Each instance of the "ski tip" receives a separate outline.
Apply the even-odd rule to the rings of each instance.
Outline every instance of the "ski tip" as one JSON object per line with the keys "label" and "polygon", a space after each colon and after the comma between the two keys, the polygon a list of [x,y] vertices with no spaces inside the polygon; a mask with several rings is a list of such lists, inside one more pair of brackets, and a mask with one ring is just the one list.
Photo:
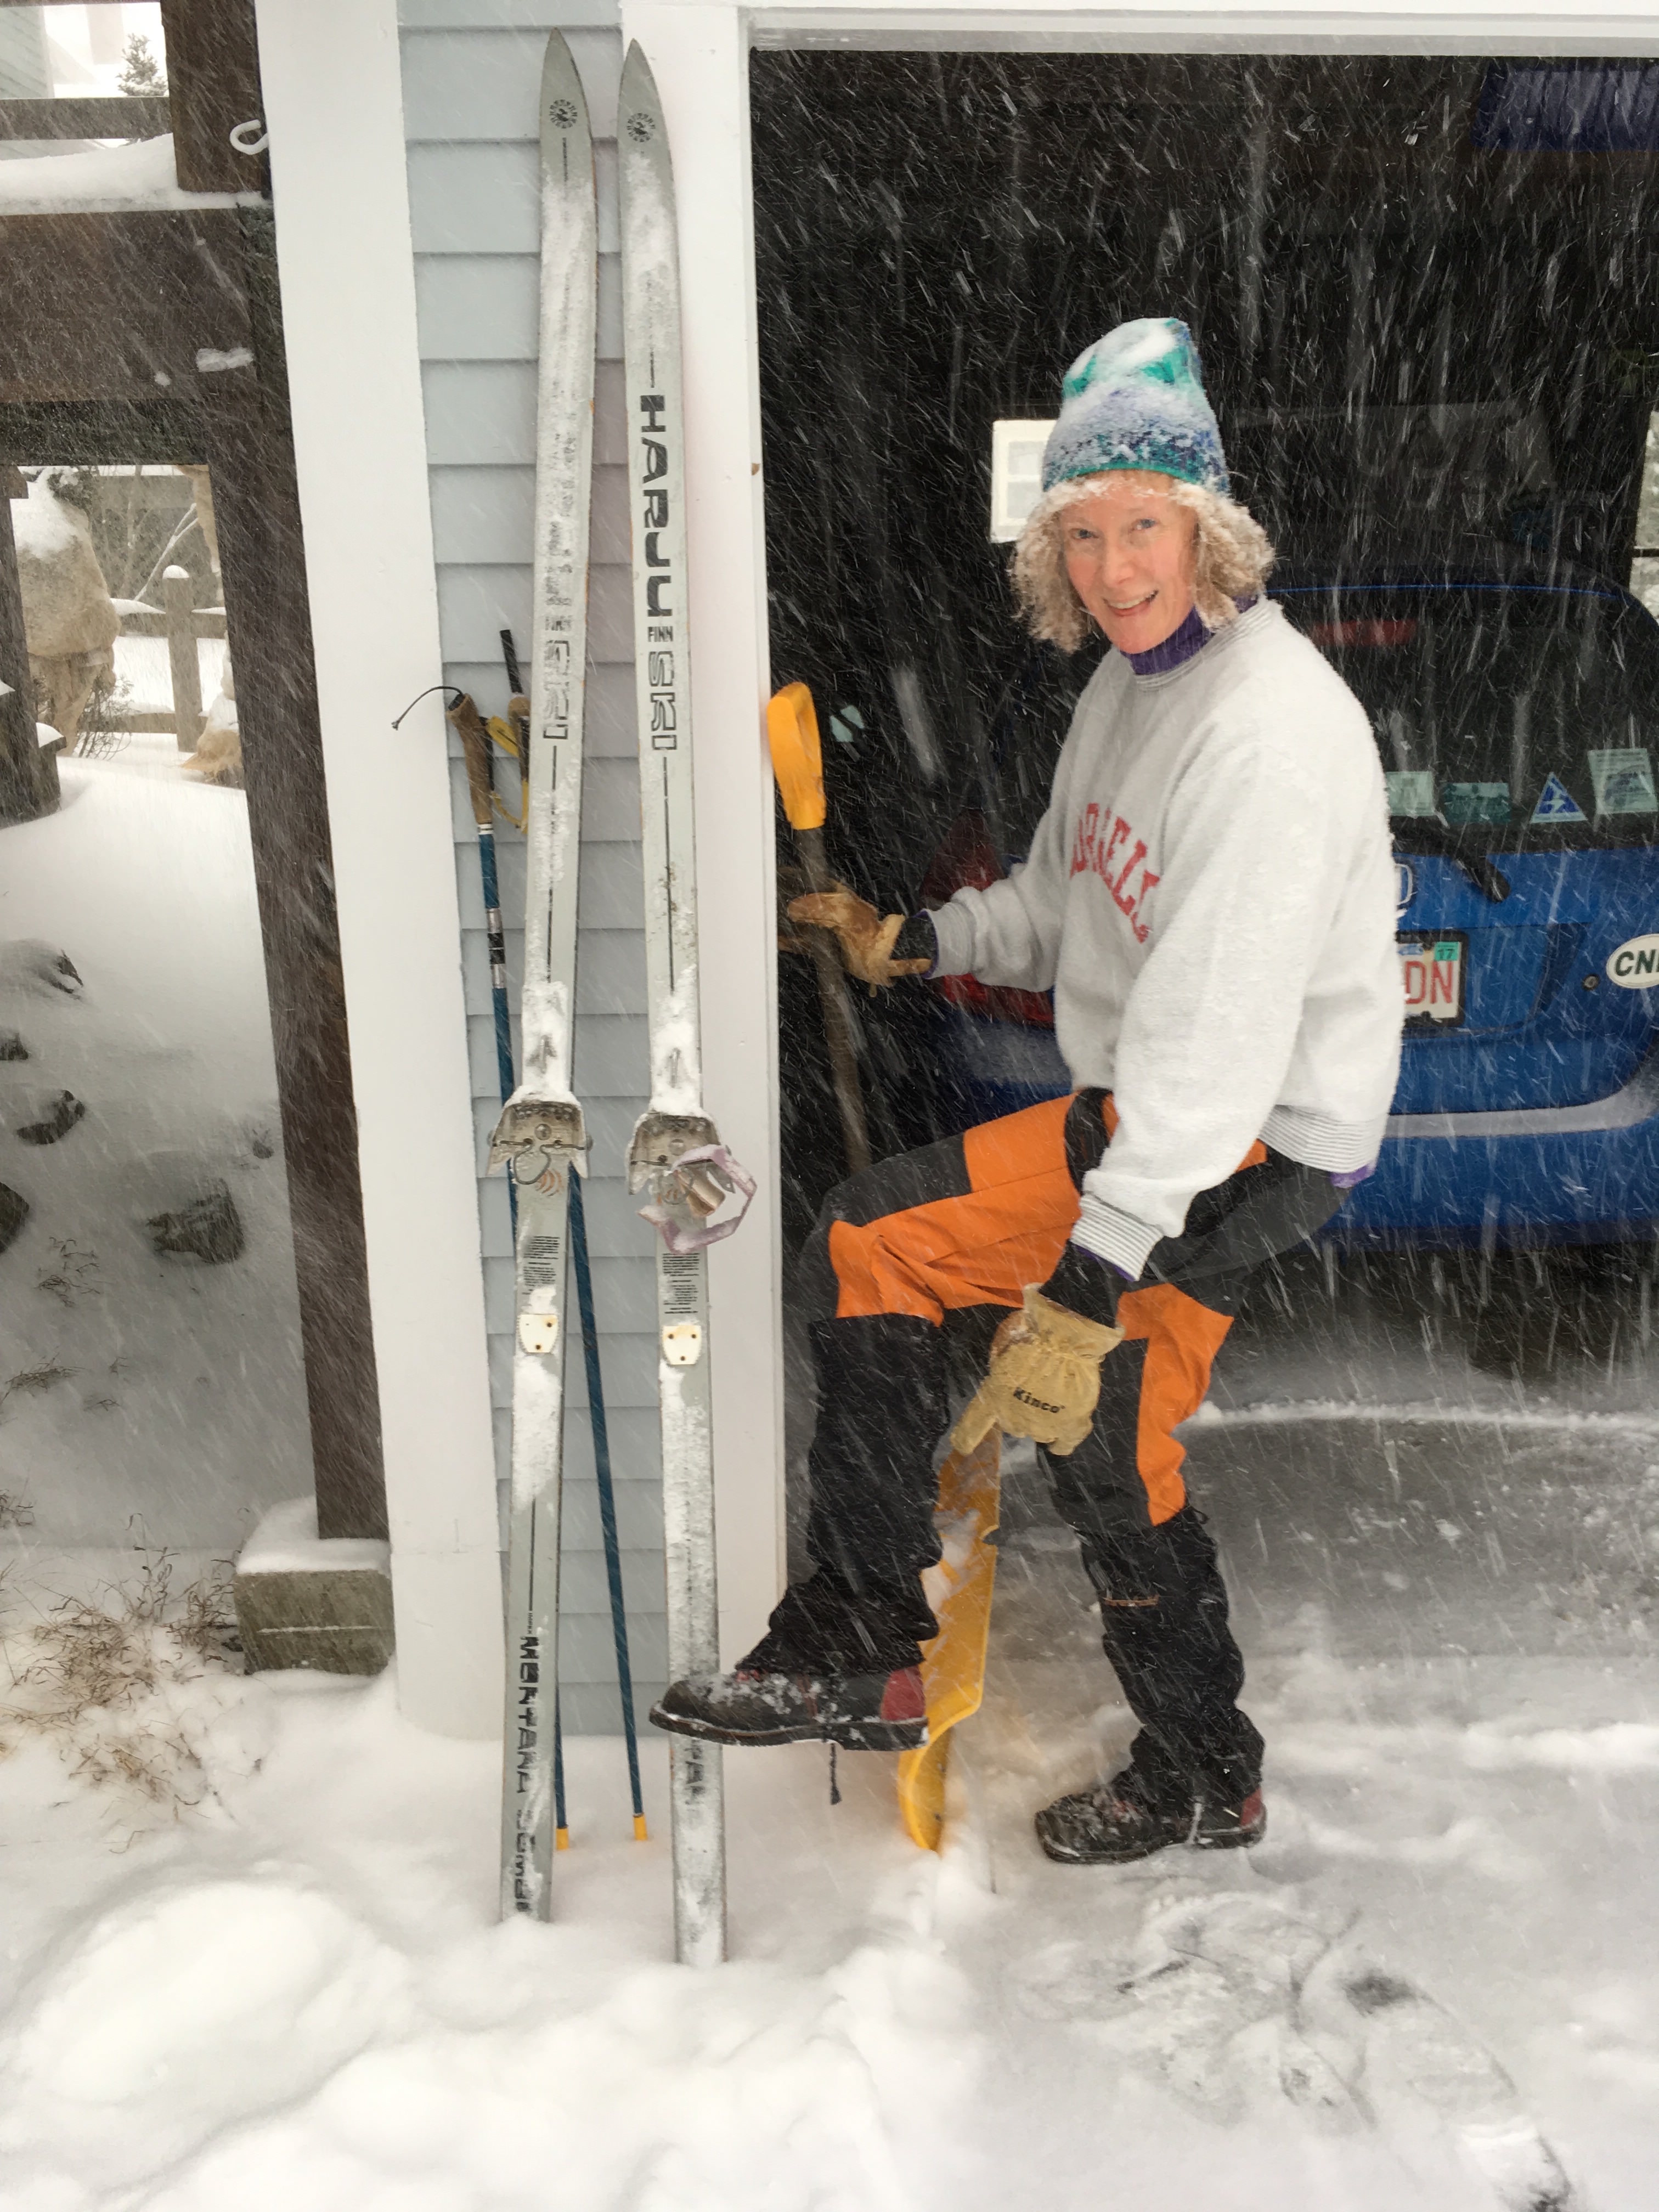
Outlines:
{"label": "ski tip", "polygon": [[641,1813],[633,1815],[633,1831],[635,1840],[642,1842],[649,1840],[646,1816]]}
{"label": "ski tip", "polygon": [[570,1849],[570,1834],[568,1827],[562,1826],[556,1829],[556,1850],[561,1851]]}
{"label": "ski tip", "polygon": [[[630,42],[624,61],[620,84],[620,98],[623,128],[635,144],[642,148],[657,134],[659,100],[653,70],[637,39]],[[634,112],[641,108],[649,112],[642,118]]]}
{"label": "ski tip", "polygon": [[592,141],[586,95],[571,48],[561,30],[550,31],[544,53],[540,90],[541,125],[544,147],[553,142],[576,138],[584,143]]}

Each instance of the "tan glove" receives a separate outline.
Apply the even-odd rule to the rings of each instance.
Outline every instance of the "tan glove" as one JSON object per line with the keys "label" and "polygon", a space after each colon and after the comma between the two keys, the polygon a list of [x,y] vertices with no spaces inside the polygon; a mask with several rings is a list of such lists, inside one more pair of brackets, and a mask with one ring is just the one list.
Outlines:
{"label": "tan glove", "polygon": [[1086,1320],[1044,1298],[1035,1285],[1024,1291],[1024,1308],[1004,1322],[993,1341],[987,1377],[952,1430],[951,1443],[958,1452],[972,1451],[995,1426],[1010,1435],[1028,1437],[1059,1455],[1069,1455],[1089,1433],[1099,1395],[1101,1361],[1123,1340],[1123,1330]]}
{"label": "tan glove", "polygon": [[826,928],[836,935],[845,969],[873,988],[890,985],[902,975],[926,972],[931,963],[923,957],[894,961],[890,953],[906,917],[896,914],[881,918],[874,907],[840,884],[832,890],[795,897],[787,909],[791,921]]}

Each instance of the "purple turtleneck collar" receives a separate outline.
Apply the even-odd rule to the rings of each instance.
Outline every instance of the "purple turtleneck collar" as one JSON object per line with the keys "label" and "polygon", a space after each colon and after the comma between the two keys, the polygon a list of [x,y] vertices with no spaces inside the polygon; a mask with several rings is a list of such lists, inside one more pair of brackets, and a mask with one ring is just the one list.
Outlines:
{"label": "purple turtleneck collar", "polygon": [[[1128,653],[1124,655],[1137,677],[1151,677],[1170,672],[1196,655],[1212,635],[1194,607],[1178,628],[1158,645],[1141,653]],[[1256,603],[1254,597],[1237,602],[1241,614]]]}

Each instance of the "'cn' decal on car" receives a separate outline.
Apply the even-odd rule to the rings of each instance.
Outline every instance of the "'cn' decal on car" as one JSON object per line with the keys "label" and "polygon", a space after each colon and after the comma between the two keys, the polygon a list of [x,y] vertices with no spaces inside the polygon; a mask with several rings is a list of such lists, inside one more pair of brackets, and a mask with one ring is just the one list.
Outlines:
{"label": "'cn' decal on car", "polygon": [[1659,985],[1659,933],[1648,933],[1625,941],[1610,955],[1605,969],[1609,981],[1626,989],[1649,989]]}

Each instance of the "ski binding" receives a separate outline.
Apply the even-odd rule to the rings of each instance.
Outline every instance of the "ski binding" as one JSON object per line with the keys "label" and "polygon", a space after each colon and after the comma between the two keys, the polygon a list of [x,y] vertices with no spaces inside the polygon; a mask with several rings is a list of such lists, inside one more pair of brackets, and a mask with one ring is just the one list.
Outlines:
{"label": "ski binding", "polygon": [[[649,1190],[651,1203],[639,1210],[642,1217],[658,1228],[670,1253],[696,1251],[731,1234],[742,1220],[756,1189],[754,1180],[731,1158],[708,1116],[650,1109],[637,1122],[629,1152],[628,1178],[629,1191]],[[699,1355],[700,1345],[678,1359],[664,1349],[672,1364],[691,1365]],[[723,1216],[720,1210],[734,1196],[739,1202]]]}
{"label": "ski binding", "polygon": [[506,1103],[489,1142],[488,1168],[506,1167],[520,1189],[529,1186],[546,1194],[561,1188],[561,1170],[584,1162],[588,1143],[580,1105],[573,1099],[528,1097],[521,1091]]}

